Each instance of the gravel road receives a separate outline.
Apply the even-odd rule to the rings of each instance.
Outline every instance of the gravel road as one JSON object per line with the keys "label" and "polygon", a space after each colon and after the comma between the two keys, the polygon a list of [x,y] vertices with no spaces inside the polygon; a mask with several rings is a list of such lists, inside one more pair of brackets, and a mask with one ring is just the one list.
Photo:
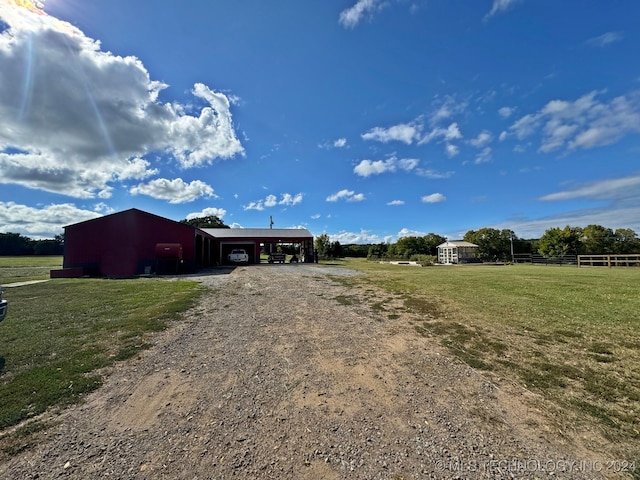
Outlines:
{"label": "gravel road", "polygon": [[376,479],[483,478],[599,478],[572,465],[578,454],[573,446],[559,442],[530,392],[497,386],[482,374],[453,358],[435,339],[419,337],[405,317],[392,318],[356,299],[376,294],[347,288],[333,276],[356,274],[348,270],[312,265],[266,265],[239,267],[227,274],[193,277],[208,288],[198,305],[154,339],[154,347],[106,372],[105,384],[82,403],[63,412],[39,446],[24,452],[0,466],[0,477],[15,479],[108,479]]}

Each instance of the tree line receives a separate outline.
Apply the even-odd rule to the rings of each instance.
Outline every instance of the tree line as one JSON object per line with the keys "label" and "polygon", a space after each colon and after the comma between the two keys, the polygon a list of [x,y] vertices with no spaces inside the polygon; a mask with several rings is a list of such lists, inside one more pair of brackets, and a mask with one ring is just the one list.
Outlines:
{"label": "tree line", "polygon": [[[478,257],[485,261],[512,261],[512,254],[538,254],[548,257],[573,255],[622,254],[640,254],[640,239],[634,230],[627,228],[621,228],[614,230],[598,225],[589,225],[585,227],[548,228],[539,239],[521,239],[510,229],[483,228],[476,230],[468,230],[462,240],[478,245]],[[337,241],[331,242],[327,234],[318,235],[315,240],[315,247],[320,258],[360,257],[372,259],[387,259],[424,261],[437,257],[437,246],[447,241],[446,237],[433,233],[429,233],[423,236],[412,236],[404,237],[393,243],[342,245]]]}
{"label": "tree line", "polygon": [[64,248],[64,240],[63,235],[56,235],[54,239],[43,239],[35,240],[17,233],[0,233],[0,256],[46,255],[62,255]]}

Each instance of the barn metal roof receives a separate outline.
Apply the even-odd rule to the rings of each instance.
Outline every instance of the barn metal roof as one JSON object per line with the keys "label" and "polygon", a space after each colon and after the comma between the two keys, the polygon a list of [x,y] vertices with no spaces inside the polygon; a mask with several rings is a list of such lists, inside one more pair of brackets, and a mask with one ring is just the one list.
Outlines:
{"label": "barn metal roof", "polygon": [[203,228],[201,230],[218,239],[233,238],[251,239],[255,238],[264,239],[277,239],[281,241],[289,240],[312,239],[313,235],[306,229],[301,228],[295,229],[279,229],[257,228]]}

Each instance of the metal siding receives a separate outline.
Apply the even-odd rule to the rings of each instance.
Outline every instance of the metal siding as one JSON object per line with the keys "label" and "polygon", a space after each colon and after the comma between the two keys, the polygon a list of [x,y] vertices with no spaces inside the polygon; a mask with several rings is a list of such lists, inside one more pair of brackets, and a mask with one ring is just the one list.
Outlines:
{"label": "metal siding", "polygon": [[180,243],[183,247],[184,269],[190,272],[196,269],[195,252],[195,231],[193,227],[138,210],[134,209],[65,227],[65,251],[64,268],[82,267],[86,269],[88,274],[95,274],[124,277],[144,273],[145,267],[149,266],[153,269],[155,262],[155,247],[157,243]]}

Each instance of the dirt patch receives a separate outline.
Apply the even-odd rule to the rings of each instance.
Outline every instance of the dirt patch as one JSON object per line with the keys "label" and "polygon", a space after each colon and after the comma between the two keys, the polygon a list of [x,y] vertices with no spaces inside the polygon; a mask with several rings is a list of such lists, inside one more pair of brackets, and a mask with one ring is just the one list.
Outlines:
{"label": "dirt patch", "polygon": [[561,440],[536,404],[541,401],[528,391],[499,388],[482,374],[451,357],[435,339],[420,337],[402,315],[392,319],[362,302],[339,302],[339,298],[359,298],[363,292],[349,290],[328,276],[355,272],[304,265],[239,267],[228,275],[193,277],[209,286],[206,297],[179,322],[156,337],[154,347],[109,371],[103,387],[89,396],[84,404],[66,410],[38,446],[15,456],[0,467],[1,478],[43,478],[219,479],[236,478],[321,479],[498,478],[599,478],[603,475],[585,468],[583,453]]}

